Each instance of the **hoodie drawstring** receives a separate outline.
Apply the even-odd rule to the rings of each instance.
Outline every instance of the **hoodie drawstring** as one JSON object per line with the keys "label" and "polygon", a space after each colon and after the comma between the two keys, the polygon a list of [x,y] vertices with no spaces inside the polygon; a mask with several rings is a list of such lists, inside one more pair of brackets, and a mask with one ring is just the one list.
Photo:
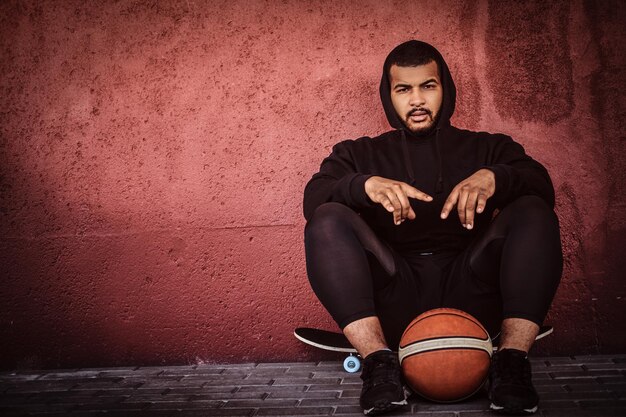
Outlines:
{"label": "hoodie drawstring", "polygon": [[439,135],[440,129],[438,126],[436,129],[435,144],[436,152],[436,156],[438,163],[438,177],[435,192],[437,195],[443,191],[443,163],[441,155],[439,140]]}
{"label": "hoodie drawstring", "polygon": [[404,129],[400,129],[401,131],[401,137],[403,149],[404,160],[409,176],[409,185],[415,186],[415,179],[414,174],[413,165],[410,159],[407,141],[405,131]]}

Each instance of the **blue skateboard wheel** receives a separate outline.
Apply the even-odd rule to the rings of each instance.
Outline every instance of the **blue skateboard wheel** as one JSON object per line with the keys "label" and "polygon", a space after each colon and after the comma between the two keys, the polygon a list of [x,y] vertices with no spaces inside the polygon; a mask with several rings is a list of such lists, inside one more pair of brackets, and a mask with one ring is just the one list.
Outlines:
{"label": "blue skateboard wheel", "polygon": [[359,358],[356,357],[351,355],[346,358],[345,359],[343,363],[344,370],[350,373],[354,373],[358,371],[359,371],[361,364]]}

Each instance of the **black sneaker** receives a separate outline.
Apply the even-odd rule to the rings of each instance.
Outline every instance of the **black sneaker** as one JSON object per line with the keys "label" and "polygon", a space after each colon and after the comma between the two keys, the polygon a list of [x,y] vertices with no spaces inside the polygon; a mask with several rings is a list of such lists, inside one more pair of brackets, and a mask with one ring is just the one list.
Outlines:
{"label": "black sneaker", "polygon": [[378,414],[393,410],[407,404],[406,395],[403,386],[401,375],[401,369],[398,358],[396,353],[386,350],[381,350],[368,355],[363,361],[363,370],[361,376],[363,383],[360,399],[360,404],[366,415],[371,415]]}
{"label": "black sneaker", "polygon": [[489,373],[489,385],[488,396],[491,402],[490,408],[495,411],[506,414],[531,414],[537,411],[539,399],[537,392],[532,384],[531,369],[530,363],[525,352],[513,349],[503,349],[493,355],[492,361]]}

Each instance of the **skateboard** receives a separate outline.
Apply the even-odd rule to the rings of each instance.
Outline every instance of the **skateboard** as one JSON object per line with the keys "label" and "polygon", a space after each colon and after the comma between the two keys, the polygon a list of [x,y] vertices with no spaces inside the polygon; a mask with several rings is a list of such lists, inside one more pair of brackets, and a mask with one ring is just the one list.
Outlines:
{"label": "skateboard", "polygon": [[[297,339],[306,344],[323,350],[347,353],[349,354],[342,363],[345,371],[352,373],[359,371],[361,365],[361,361],[356,349],[354,349],[346,337],[342,333],[319,329],[311,328],[295,328],[294,335]],[[545,325],[540,328],[536,340],[539,340],[553,333],[553,326]],[[499,336],[499,332],[492,340],[494,352],[497,350]]]}

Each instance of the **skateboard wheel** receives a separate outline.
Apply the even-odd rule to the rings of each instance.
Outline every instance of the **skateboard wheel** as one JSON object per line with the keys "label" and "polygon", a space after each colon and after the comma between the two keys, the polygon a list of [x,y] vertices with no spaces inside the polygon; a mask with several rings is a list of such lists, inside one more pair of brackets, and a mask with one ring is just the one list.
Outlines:
{"label": "skateboard wheel", "polygon": [[359,371],[361,365],[360,361],[357,357],[353,356],[346,357],[343,363],[344,370],[350,373],[354,373],[358,371]]}

